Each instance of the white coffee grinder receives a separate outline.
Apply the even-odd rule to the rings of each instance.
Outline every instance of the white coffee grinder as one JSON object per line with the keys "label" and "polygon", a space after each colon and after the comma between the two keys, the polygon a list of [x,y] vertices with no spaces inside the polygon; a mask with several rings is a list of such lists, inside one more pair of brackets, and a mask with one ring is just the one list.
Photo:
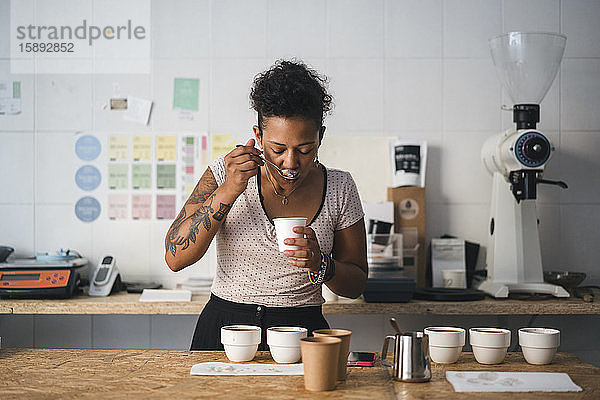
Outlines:
{"label": "white coffee grinder", "polygon": [[568,292],[560,286],[544,283],[535,200],[538,183],[553,184],[567,189],[565,182],[542,180],[543,171],[554,149],[553,145],[536,127],[539,117],[539,105],[549,89],[558,71],[566,43],[566,36],[554,33],[532,33],[512,32],[493,37],[490,41],[491,55],[499,77],[512,101],[513,120],[517,126],[490,138],[483,145],[481,155],[485,168],[493,177],[493,182],[487,254],[487,278],[477,287],[495,298],[505,298],[512,292],[549,294],[559,297],[569,297]]}

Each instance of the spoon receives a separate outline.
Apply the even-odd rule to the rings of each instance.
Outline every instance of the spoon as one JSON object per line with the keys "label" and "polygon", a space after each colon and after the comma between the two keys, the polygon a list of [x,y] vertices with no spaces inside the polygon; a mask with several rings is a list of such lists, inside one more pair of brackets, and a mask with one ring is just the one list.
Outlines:
{"label": "spoon", "polygon": [[391,319],[390,317],[390,322],[392,326],[398,335],[402,335],[402,333],[396,320],[392,317]]}
{"label": "spoon", "polygon": [[[283,169],[279,168],[276,164],[268,160],[262,154],[258,156],[258,157],[265,162],[266,162],[272,165],[282,177],[293,180],[297,178],[299,173],[297,170],[293,169]],[[240,147],[244,145],[239,144],[235,147]]]}
{"label": "spoon", "polygon": [[268,160],[262,155],[260,156],[259,156],[262,160],[272,165],[277,171],[281,176],[287,179],[296,179],[298,175],[298,171],[293,169],[280,169],[277,165],[272,162]]}

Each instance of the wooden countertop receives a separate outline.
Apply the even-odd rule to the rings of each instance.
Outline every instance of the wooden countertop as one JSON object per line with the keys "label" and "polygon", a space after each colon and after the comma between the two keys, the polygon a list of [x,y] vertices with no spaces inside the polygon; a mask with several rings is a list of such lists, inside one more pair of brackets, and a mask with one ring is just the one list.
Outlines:
{"label": "wooden countertop", "polygon": [[[535,366],[524,363],[521,353],[510,353],[503,365],[485,366],[476,363],[471,353],[464,353],[457,363],[446,366],[432,363],[432,381],[425,383],[405,383],[393,381],[389,369],[377,362],[376,367],[350,368],[346,382],[338,383],[335,391],[312,393],[305,390],[302,376],[189,376],[190,367],[196,363],[210,361],[227,361],[223,352],[205,352],[142,350],[28,349],[1,349],[0,354],[0,399],[70,398],[86,399],[103,397],[110,398],[144,399],[233,398],[256,399],[431,399],[504,399],[508,396],[521,399],[583,398],[588,399],[600,399],[600,369],[582,362],[573,355],[559,352],[551,365]],[[445,370],[469,370],[567,372],[575,383],[583,388],[583,392],[573,393],[499,393],[455,393],[445,378]],[[273,363],[268,352],[260,352],[253,362],[264,363]]]}
{"label": "wooden countertop", "polygon": [[[548,365],[531,365],[525,362],[522,353],[517,352],[508,354],[504,362],[498,365],[483,365],[476,362],[472,353],[463,353],[456,364],[440,364],[432,363],[432,380],[426,384],[413,384],[394,381],[395,399],[483,399],[506,400],[507,397],[517,399],[596,399],[600,398],[600,368],[583,362],[573,355],[568,353],[557,353],[552,363]],[[508,392],[500,393],[456,393],[449,382],[445,378],[446,371],[460,371],[468,371],[537,372],[555,372],[568,373],[574,383],[582,388],[583,392],[534,392],[528,393],[520,392],[512,393]]]}
{"label": "wooden countertop", "polygon": [[[408,303],[366,303],[361,299],[353,300],[345,299],[324,303],[323,314],[358,314],[433,315],[538,315],[546,314],[565,315],[600,314],[600,302],[585,302],[580,299],[522,300],[506,299],[502,300],[487,298],[481,301],[457,302],[441,302],[414,300]],[[194,295],[191,302],[174,302],[146,303],[139,302],[139,295],[122,292],[106,297],[92,297],[81,295],[65,300],[0,300],[0,313],[7,314],[199,314],[208,300],[209,295]]]}

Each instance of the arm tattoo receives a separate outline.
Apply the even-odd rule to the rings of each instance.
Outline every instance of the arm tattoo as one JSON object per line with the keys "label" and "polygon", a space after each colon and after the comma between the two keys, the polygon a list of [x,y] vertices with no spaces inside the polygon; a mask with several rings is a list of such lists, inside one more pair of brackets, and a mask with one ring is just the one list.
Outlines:
{"label": "arm tattoo", "polygon": [[[212,205],[215,196],[213,192],[217,189],[218,186],[212,174],[207,170],[198,183],[192,194],[173,223],[171,229],[166,238],[166,249],[175,257],[178,246],[182,246],[181,251],[189,248],[190,242],[195,243],[199,227],[201,223],[208,232],[211,228],[210,214],[215,212]],[[202,204],[188,217],[185,207],[191,204]],[[183,223],[190,219],[190,225],[187,234],[180,234],[180,229]],[[223,202],[220,209],[213,217],[216,221],[221,221],[215,216],[223,210]],[[231,206],[226,204],[229,208],[223,212],[223,217]]]}
{"label": "arm tattoo", "polygon": [[210,213],[214,212],[212,205],[215,195],[213,194],[208,197],[209,203],[201,206],[194,213],[191,217],[190,236],[193,231],[194,235],[194,239],[193,242],[195,242],[195,235],[198,231],[198,227],[201,223],[208,232],[211,228]]}
{"label": "arm tattoo", "polygon": [[193,192],[190,196],[186,204],[203,204],[208,198],[216,189],[218,186],[214,176],[208,175],[205,173],[196,186]]}
{"label": "arm tattoo", "polygon": [[220,207],[218,211],[213,215],[213,218],[218,221],[221,221],[227,214],[231,208],[231,204],[220,203]]}

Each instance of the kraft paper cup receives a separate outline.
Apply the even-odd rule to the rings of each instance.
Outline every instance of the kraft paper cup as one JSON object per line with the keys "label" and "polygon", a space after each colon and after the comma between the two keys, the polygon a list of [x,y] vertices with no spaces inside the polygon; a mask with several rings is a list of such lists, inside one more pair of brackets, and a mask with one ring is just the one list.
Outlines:
{"label": "kraft paper cup", "polygon": [[428,335],[429,339],[429,351],[431,360],[437,363],[453,363],[457,361],[460,356],[463,347],[465,343],[466,333],[463,328],[455,327],[429,327],[424,329],[424,334]]}
{"label": "kraft paper cup", "polygon": [[273,219],[275,227],[279,251],[282,252],[286,250],[296,250],[300,247],[293,245],[288,245],[284,244],[284,240],[288,238],[302,238],[304,234],[295,233],[293,230],[294,227],[299,226],[306,226],[307,219],[303,217],[292,217],[288,218],[277,218]]}
{"label": "kraft paper cup", "polygon": [[341,349],[338,360],[338,380],[345,380],[346,378],[347,363],[348,359],[350,345],[351,331],[342,329],[320,329],[313,332],[314,337],[335,337],[341,339]]}
{"label": "kraft paper cup", "polygon": [[301,352],[304,368],[304,378],[305,388],[310,391],[326,391],[335,389],[338,373],[338,362],[342,340],[334,337],[309,337],[300,339]]}
{"label": "kraft paper cup", "polygon": [[521,328],[518,333],[519,335],[519,342],[525,359],[528,363],[537,365],[550,364],[560,344],[560,331],[556,329],[546,328]]}
{"label": "kraft paper cup", "polygon": [[229,325],[221,328],[221,343],[223,344],[225,352],[229,360],[233,362],[244,362],[252,360],[256,354],[259,345],[261,341],[261,328],[256,326],[248,325]]}

